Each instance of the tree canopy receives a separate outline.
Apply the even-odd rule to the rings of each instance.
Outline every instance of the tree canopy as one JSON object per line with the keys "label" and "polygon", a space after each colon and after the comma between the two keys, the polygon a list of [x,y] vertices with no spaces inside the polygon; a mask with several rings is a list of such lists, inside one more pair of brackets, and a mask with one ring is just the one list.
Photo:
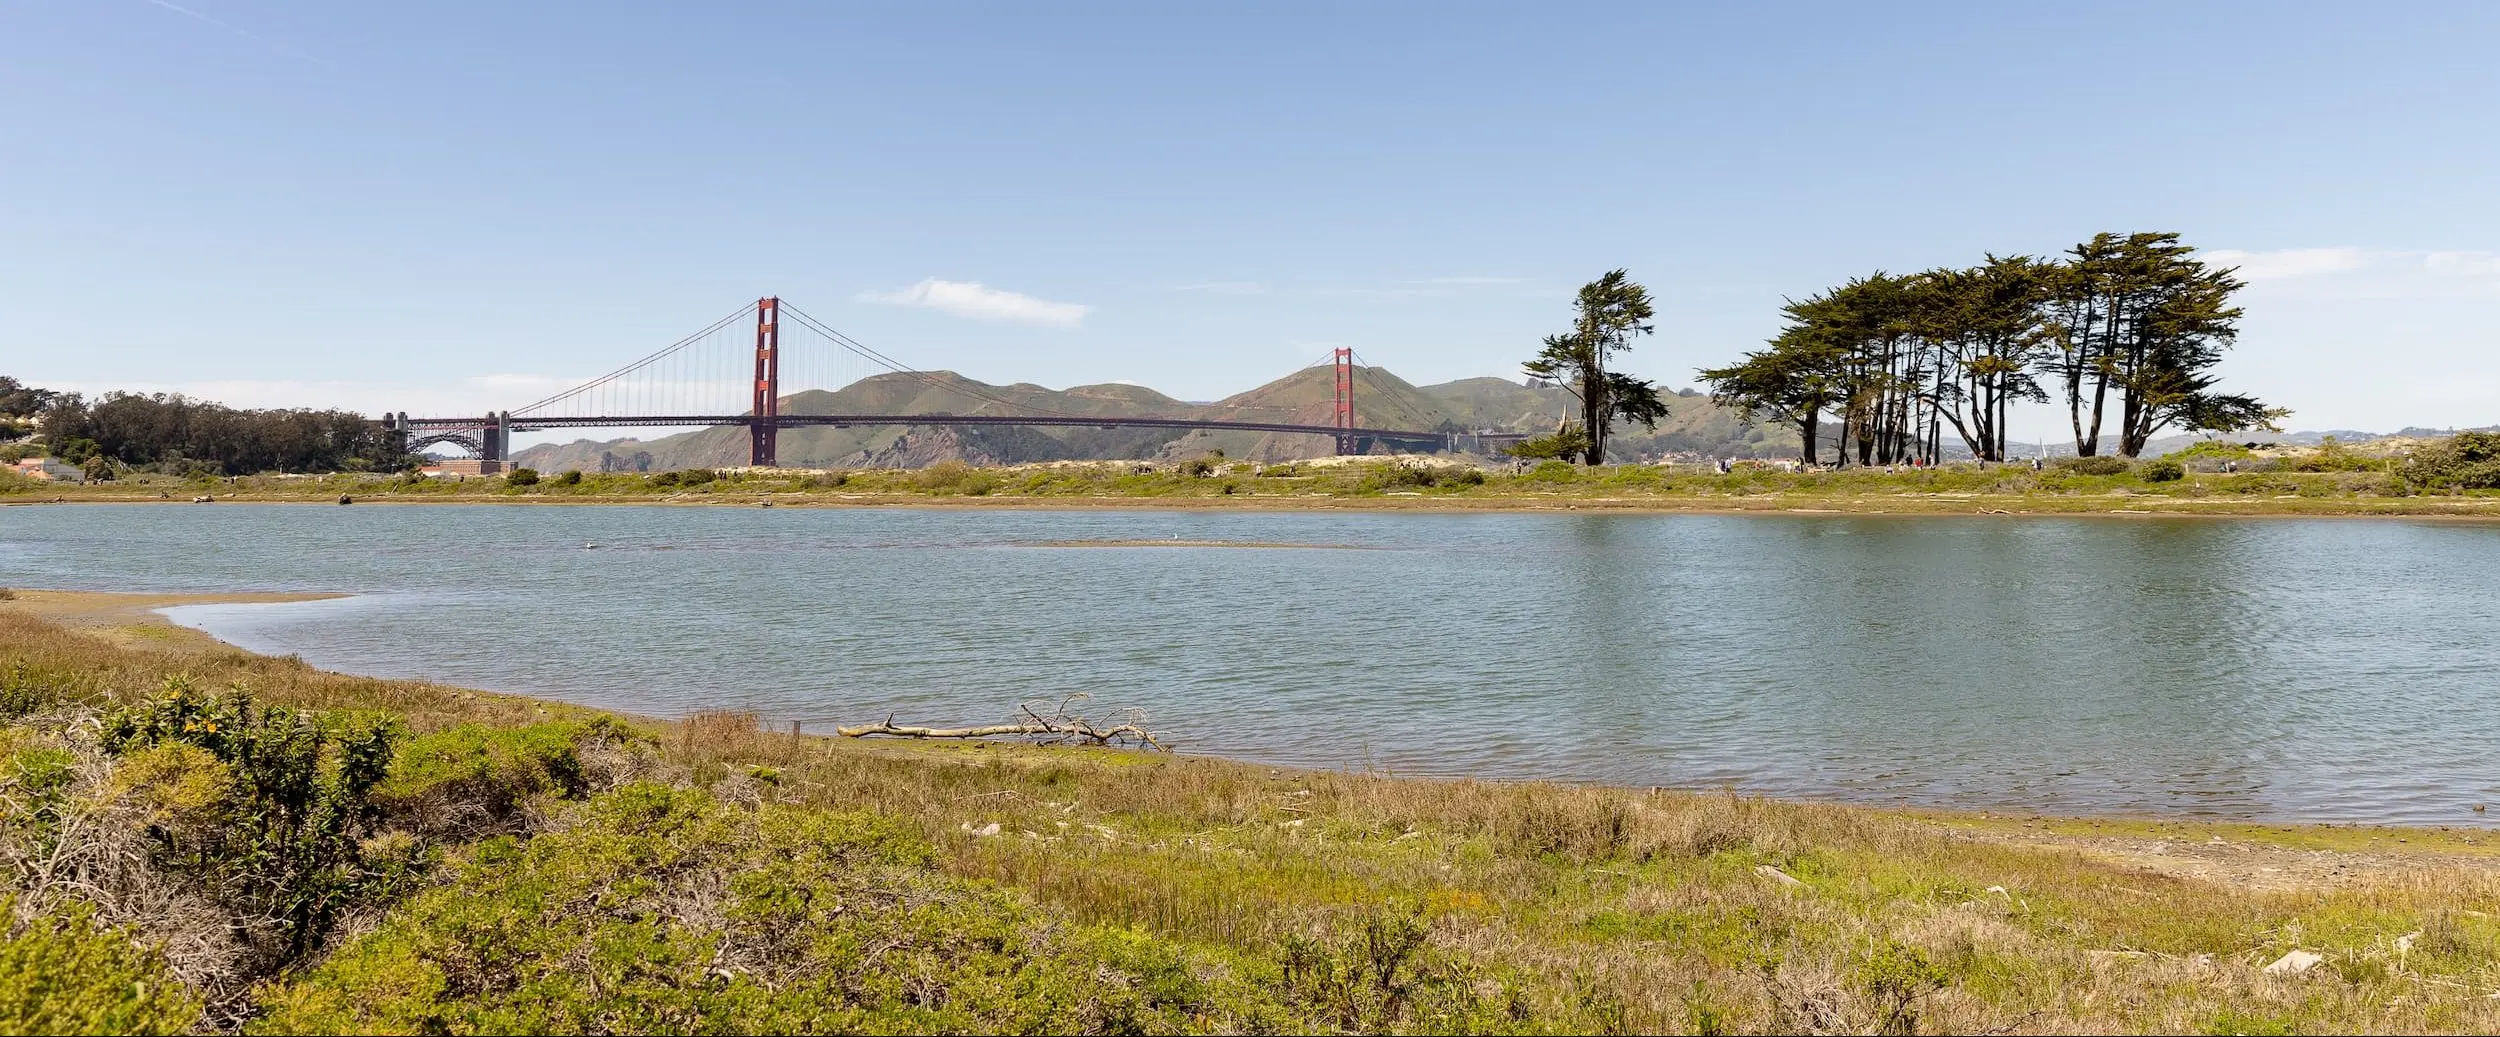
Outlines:
{"label": "tree canopy", "polygon": [[1560,384],[1578,398],[1581,414],[1576,431],[1567,424],[1555,434],[1553,443],[1577,448],[1588,465],[1603,464],[1608,433],[1617,420],[1636,422],[1652,430],[1667,413],[1667,403],[1653,382],[1608,369],[1611,357],[1628,351],[1634,338],[1652,333],[1654,310],[1647,288],[1629,278],[1626,270],[1616,269],[1581,287],[1574,300],[1575,317],[1570,331],[1546,337],[1538,354],[1523,366],[1528,375]]}
{"label": "tree canopy", "polygon": [[2002,460],[2008,456],[2008,419],[2014,403],[2050,401],[2049,381],[2063,392],[2080,456],[2097,455],[2113,402],[2118,420],[2118,453],[2133,458],[2163,428],[2214,431],[2269,428],[2285,413],[2246,395],[2219,392],[2213,370],[2234,340],[2240,311],[2229,299],[2241,286],[2230,270],[2207,267],[2172,233],[2120,236],[2105,233],[2073,248],[2063,260],[1991,254],[1980,265],[1895,276],[1880,271],[1786,305],[1782,333],[1736,364],[1699,372],[1720,402],[1799,427],[1806,461],[1816,462],[1821,415],[1836,410],[1841,418],[1839,460],[1861,465],[1940,461],[1947,428],[1977,459]]}
{"label": "tree canopy", "polygon": [[406,465],[406,455],[379,422],[351,412],[307,409],[245,410],[171,394],[109,393],[92,401],[79,394],[30,389],[0,375],[0,409],[19,398],[38,399],[36,419],[44,439],[63,460],[84,465],[95,460],[189,474],[239,475],[260,472],[319,472],[349,470],[393,470]]}

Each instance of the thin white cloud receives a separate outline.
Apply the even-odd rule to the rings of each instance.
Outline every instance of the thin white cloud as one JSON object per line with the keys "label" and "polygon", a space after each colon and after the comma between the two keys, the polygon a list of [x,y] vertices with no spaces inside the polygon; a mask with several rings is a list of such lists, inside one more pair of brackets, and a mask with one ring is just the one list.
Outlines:
{"label": "thin white cloud", "polygon": [[2212,265],[2234,267],[2242,279],[2253,283],[2313,281],[2338,294],[2383,297],[2436,297],[2463,294],[2481,296],[2500,289],[2500,253],[2483,250],[2403,250],[2339,246],[2256,251],[2223,249],[2203,252],[2200,257]]}
{"label": "thin white cloud", "polygon": [[2224,249],[2204,251],[2200,258],[2212,265],[2238,268],[2238,277],[2248,281],[2278,280],[2316,276],[2360,269],[2373,263],[2377,255],[2368,250],[2352,247],[2325,247],[2254,251]]}
{"label": "thin white cloud", "polygon": [[1263,283],[1248,281],[1210,281],[1177,286],[1172,290],[1184,292],[1199,292],[1222,295],[1260,295],[1268,293],[1268,288]]}
{"label": "thin white cloud", "polygon": [[888,292],[864,291],[856,298],[864,302],[932,309],[962,317],[1061,327],[1076,327],[1093,308],[1087,305],[1046,300],[1014,292],[990,288],[979,283],[929,278],[910,286]]}
{"label": "thin white cloud", "polygon": [[283,42],[256,33],[196,10],[163,0],[145,0],[150,4],[226,30],[234,34],[279,51],[296,58],[335,70],[336,65],[328,60],[305,52]]}
{"label": "thin white cloud", "polygon": [[2500,254],[2484,251],[2435,251],[2422,256],[2424,269],[2436,274],[2470,277],[2500,278]]}

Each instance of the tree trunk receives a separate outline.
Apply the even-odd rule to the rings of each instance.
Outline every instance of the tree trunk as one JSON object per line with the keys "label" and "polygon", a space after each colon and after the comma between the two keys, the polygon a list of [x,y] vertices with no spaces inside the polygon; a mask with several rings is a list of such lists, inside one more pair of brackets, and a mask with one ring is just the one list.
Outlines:
{"label": "tree trunk", "polygon": [[1605,423],[1600,420],[1602,406],[1599,397],[1603,390],[1602,375],[1594,374],[1584,380],[1582,401],[1584,425],[1588,442],[1584,462],[1591,467],[1603,464],[1606,430]]}

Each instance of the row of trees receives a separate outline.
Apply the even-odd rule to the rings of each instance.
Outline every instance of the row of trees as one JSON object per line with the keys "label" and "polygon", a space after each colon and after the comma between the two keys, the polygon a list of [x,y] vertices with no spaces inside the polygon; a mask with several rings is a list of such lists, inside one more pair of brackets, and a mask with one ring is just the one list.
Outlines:
{"label": "row of trees", "polygon": [[105,469],[114,463],[191,474],[237,475],[264,472],[390,471],[405,467],[409,459],[379,422],[348,411],[300,409],[246,410],[169,394],[110,393],[96,399],[27,387],[12,378],[0,376],[0,436],[20,436],[39,429],[51,452],[66,462]]}
{"label": "row of trees", "polygon": [[1787,325],[1767,346],[1735,364],[1700,372],[1718,401],[1797,425],[1807,461],[1821,460],[1817,444],[1826,413],[1840,417],[1839,460],[1867,464],[1939,461],[1948,427],[1975,458],[2005,460],[2009,411],[2016,402],[2064,402],[2079,456],[2097,456],[2113,431],[2116,454],[2134,458],[2161,429],[2228,431],[2275,427],[2285,413],[2246,395],[2218,392],[2213,369],[2234,341],[2241,312],[2230,299],[2243,286],[2230,269],[2202,264],[2174,233],[2141,233],[2124,236],[2102,233],[2055,259],[1990,256],[1979,266],[1902,275],[1875,273],[1786,306]]}

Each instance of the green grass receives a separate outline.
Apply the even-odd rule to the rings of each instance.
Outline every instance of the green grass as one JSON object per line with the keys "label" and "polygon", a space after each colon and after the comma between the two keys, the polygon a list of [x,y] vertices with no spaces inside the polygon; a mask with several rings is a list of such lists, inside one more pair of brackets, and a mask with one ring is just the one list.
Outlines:
{"label": "green grass", "polygon": [[1553,461],[1515,472],[1450,461],[1372,461],[1216,466],[1199,476],[1177,466],[1116,462],[981,468],[950,462],[924,469],[789,473],[730,470],[691,483],[686,473],[556,475],[522,487],[500,479],[447,480],[370,475],[262,476],[206,481],[147,475],[116,483],[28,490],[0,487],[0,496],[45,494],[81,500],[185,500],[204,493],[237,500],[331,501],[343,495],[361,502],[451,500],[599,503],[655,502],[732,504],[1009,503],[1056,505],[1133,502],[1165,506],[1312,506],[1534,508],[1680,508],[1939,513],[2432,514],[2476,514],[2500,510],[2500,491],[2424,490],[2383,459],[2344,453],[2292,459],[2264,472],[2187,472],[2173,479],[2152,462],[2101,475],[2062,465],[2034,473],[2026,465],[1795,473],[1750,468],[1723,475],[1702,466],[1610,466],[1591,469]]}
{"label": "green grass", "polygon": [[[2297,1032],[2494,1030],[2500,1009],[2500,874],[2483,833],[2157,821],[2012,819],[1572,786],[1409,780],[1107,750],[832,741],[763,730],[752,716],[714,713],[671,725],[421,683],[346,677],[213,645],[100,638],[45,624],[16,603],[0,608],[0,687],[23,705],[0,736],[0,780],[11,806],[0,844],[18,862],[69,831],[152,863],[137,872],[89,872],[85,891],[11,871],[24,930],[84,948],[23,956],[36,991],[0,1028],[164,1029],[218,1004],[217,1024],[265,1032],[703,1030],[1490,1032]],[[209,824],[243,798],[196,761],[105,750],[78,718],[158,698],[176,673],[194,689],[247,688],[258,701],[405,730],[358,823],[362,902],[294,958],[211,951],[228,921],[216,890],[157,855],[150,829]],[[2325,954],[2326,963],[2296,978],[2261,971],[2293,948]],[[2219,836],[2232,852],[2192,853]]]}

